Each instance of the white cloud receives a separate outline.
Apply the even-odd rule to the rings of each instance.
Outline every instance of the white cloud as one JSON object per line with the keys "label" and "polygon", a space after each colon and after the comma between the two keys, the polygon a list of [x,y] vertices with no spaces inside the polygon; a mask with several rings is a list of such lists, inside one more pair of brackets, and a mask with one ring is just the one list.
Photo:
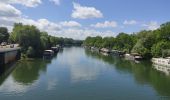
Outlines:
{"label": "white cloud", "polygon": [[17,17],[21,15],[21,12],[19,10],[12,6],[8,4],[0,3],[0,16],[3,17]]}
{"label": "white cloud", "polygon": [[31,19],[18,17],[16,18],[10,18],[12,19],[4,18],[0,17],[0,26],[4,26],[8,27],[8,29],[12,30],[13,24],[13,23],[18,22],[16,23],[20,22],[26,25],[34,25],[42,31],[45,31],[49,33],[49,35],[51,35],[61,37],[67,37],[77,39],[84,39],[88,36],[97,36],[99,35],[104,37],[107,36],[116,36],[116,34],[114,32],[110,31],[99,31],[92,29],[76,27],[70,27],[72,26],[65,28],[66,27],[61,25],[61,21],[60,23],[55,23],[50,21],[46,19],[33,20]]}
{"label": "white cloud", "polygon": [[5,93],[16,94],[20,94],[24,93],[28,91],[33,87],[37,86],[39,82],[40,81],[37,81],[31,84],[27,85],[22,84],[17,82],[12,76],[11,74],[4,82],[0,87],[0,91],[3,91]]}
{"label": "white cloud", "polygon": [[35,7],[42,3],[42,1],[40,0],[2,0],[0,1],[1,3],[14,4],[19,4],[29,7]]}
{"label": "white cloud", "polygon": [[34,25],[42,31],[46,31],[47,32],[51,35],[61,37],[67,37],[77,39],[84,39],[88,36],[97,36],[99,35],[104,37],[107,36],[115,36],[116,34],[114,32],[110,31],[105,31],[101,32],[96,30],[85,28],[85,29],[77,27],[73,27],[65,28],[65,27],[61,25],[61,21],[60,23],[55,23],[50,21],[46,19],[33,20],[31,19],[19,17],[10,18],[10,19],[4,17],[0,17],[0,26],[5,26],[9,28],[11,30],[13,26],[13,23],[18,22],[16,23],[20,22],[26,25]]}
{"label": "white cloud", "polygon": [[75,21],[63,21],[65,22],[60,22],[61,25],[67,27],[81,27],[81,24]]}
{"label": "white cloud", "polygon": [[14,23],[19,23],[19,22],[24,24],[27,25],[34,25],[42,31],[46,31],[52,34],[53,34],[57,31],[61,30],[61,26],[59,24],[52,22],[51,22],[46,19],[40,19],[36,21],[37,20],[34,20],[26,18],[18,17],[14,17],[9,19],[4,17],[0,17],[0,26],[7,26],[11,32],[11,27],[12,27]]}
{"label": "white cloud", "polygon": [[70,37],[76,39],[84,39],[88,36],[100,36],[104,37],[109,36],[116,36],[116,34],[114,32],[110,31],[102,31],[104,32],[95,30],[91,29],[87,29],[89,28],[86,29],[74,28],[67,28],[69,29],[65,29],[61,30],[58,34],[57,32],[57,36],[68,37]]}
{"label": "white cloud", "polygon": [[100,11],[93,7],[91,7],[81,6],[81,5],[77,3],[73,3],[74,9],[72,13],[72,17],[75,18],[83,19],[94,18],[99,18],[103,17],[103,15]]}
{"label": "white cloud", "polygon": [[[55,23],[57,22],[52,22],[46,19],[41,19],[35,20],[31,19],[28,17],[24,17],[20,10],[16,9],[12,4],[13,4],[12,1],[16,3],[16,2],[20,0],[8,0],[5,3],[5,0],[3,0],[2,3],[0,1],[0,26],[8,27],[9,31],[12,31],[13,25],[15,23],[19,23],[19,22],[24,24],[25,25],[34,25],[42,31],[45,31],[49,33],[50,35],[62,37],[67,37],[77,39],[84,39],[88,36],[98,36],[96,35],[105,36],[115,36],[115,33],[110,31],[108,31],[102,32],[86,28],[86,29],[80,26],[83,26],[79,23],[75,21],[66,21]],[[111,25],[112,27],[115,25]],[[94,8],[89,8],[92,9]],[[8,2],[10,1],[10,3]]]}
{"label": "white cloud", "polygon": [[61,30],[61,26],[58,24],[50,21],[46,19],[40,19],[36,21],[31,19],[26,19],[24,18],[20,20],[23,24],[30,25],[34,25],[42,31],[46,31],[47,32],[51,35],[54,35],[56,32]]}
{"label": "white cloud", "polygon": [[117,27],[117,22],[113,21],[106,21],[102,23],[98,23],[94,25],[92,23],[91,27],[100,28],[113,28]]}
{"label": "white cloud", "polygon": [[126,20],[122,23],[125,25],[133,25],[137,24],[137,21],[133,20],[128,20],[130,21]]}
{"label": "white cloud", "polygon": [[145,27],[147,27],[147,29],[151,30],[155,30],[159,28],[160,26],[157,21],[152,21],[147,24],[143,24],[142,26]]}
{"label": "white cloud", "polygon": [[60,0],[50,0],[50,1],[55,3],[56,5],[60,5]]}
{"label": "white cloud", "polygon": [[53,90],[56,86],[58,82],[58,80],[56,79],[48,78],[47,85],[47,90]]}

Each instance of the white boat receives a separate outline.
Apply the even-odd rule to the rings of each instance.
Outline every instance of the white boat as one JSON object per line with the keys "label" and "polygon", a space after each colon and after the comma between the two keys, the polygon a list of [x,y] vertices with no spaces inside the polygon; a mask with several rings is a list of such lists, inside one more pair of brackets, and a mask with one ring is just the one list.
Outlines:
{"label": "white boat", "polygon": [[168,58],[152,58],[152,62],[155,64],[165,66],[170,66],[170,57],[166,57]]}
{"label": "white boat", "polygon": [[51,49],[55,52],[53,53],[57,53],[59,51],[59,47],[55,46],[57,47],[51,47]]}
{"label": "white boat", "polygon": [[43,54],[43,58],[48,58],[53,56],[54,55],[54,51],[52,50],[45,50]]}
{"label": "white boat", "polygon": [[111,51],[110,50],[106,48],[102,48],[101,50],[100,48],[100,51],[106,53],[110,53]]}
{"label": "white boat", "polygon": [[99,49],[96,47],[91,47],[91,51],[94,51],[99,52]]}

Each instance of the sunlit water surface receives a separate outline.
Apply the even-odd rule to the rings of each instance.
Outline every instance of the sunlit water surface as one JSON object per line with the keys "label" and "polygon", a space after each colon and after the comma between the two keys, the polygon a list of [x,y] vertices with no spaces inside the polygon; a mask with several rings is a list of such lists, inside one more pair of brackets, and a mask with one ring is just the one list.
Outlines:
{"label": "sunlit water surface", "polygon": [[170,95],[170,76],[156,70],[152,67],[151,63],[147,62],[135,63],[121,58],[108,56],[86,50],[80,47],[72,47],[68,48],[64,48],[64,50],[58,53],[53,59],[49,60],[43,60],[39,59],[32,61],[19,61],[0,75],[0,100],[155,100],[159,99],[168,100]]}

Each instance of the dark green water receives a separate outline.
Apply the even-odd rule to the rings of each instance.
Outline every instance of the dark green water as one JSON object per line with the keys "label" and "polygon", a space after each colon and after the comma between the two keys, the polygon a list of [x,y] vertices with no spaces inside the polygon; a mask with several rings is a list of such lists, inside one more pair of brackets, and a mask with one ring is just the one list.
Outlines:
{"label": "dark green water", "polygon": [[73,47],[69,48],[64,48],[63,52],[59,52],[52,60],[46,61],[39,59],[32,61],[26,61],[18,62],[0,76],[0,100],[160,100],[166,100],[170,99],[170,76],[166,75],[163,73],[155,70],[149,62],[143,62],[138,64],[115,57],[105,56],[97,53],[93,53],[82,48],[78,47]]}

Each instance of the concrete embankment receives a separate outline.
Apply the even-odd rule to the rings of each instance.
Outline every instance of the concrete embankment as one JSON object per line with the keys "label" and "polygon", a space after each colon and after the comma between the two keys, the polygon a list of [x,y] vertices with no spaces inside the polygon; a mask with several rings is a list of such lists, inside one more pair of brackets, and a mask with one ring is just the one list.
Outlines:
{"label": "concrete embankment", "polygon": [[14,60],[19,60],[21,56],[21,54],[20,47],[16,47],[14,48],[0,48],[0,66],[2,66],[11,62],[16,61]]}

